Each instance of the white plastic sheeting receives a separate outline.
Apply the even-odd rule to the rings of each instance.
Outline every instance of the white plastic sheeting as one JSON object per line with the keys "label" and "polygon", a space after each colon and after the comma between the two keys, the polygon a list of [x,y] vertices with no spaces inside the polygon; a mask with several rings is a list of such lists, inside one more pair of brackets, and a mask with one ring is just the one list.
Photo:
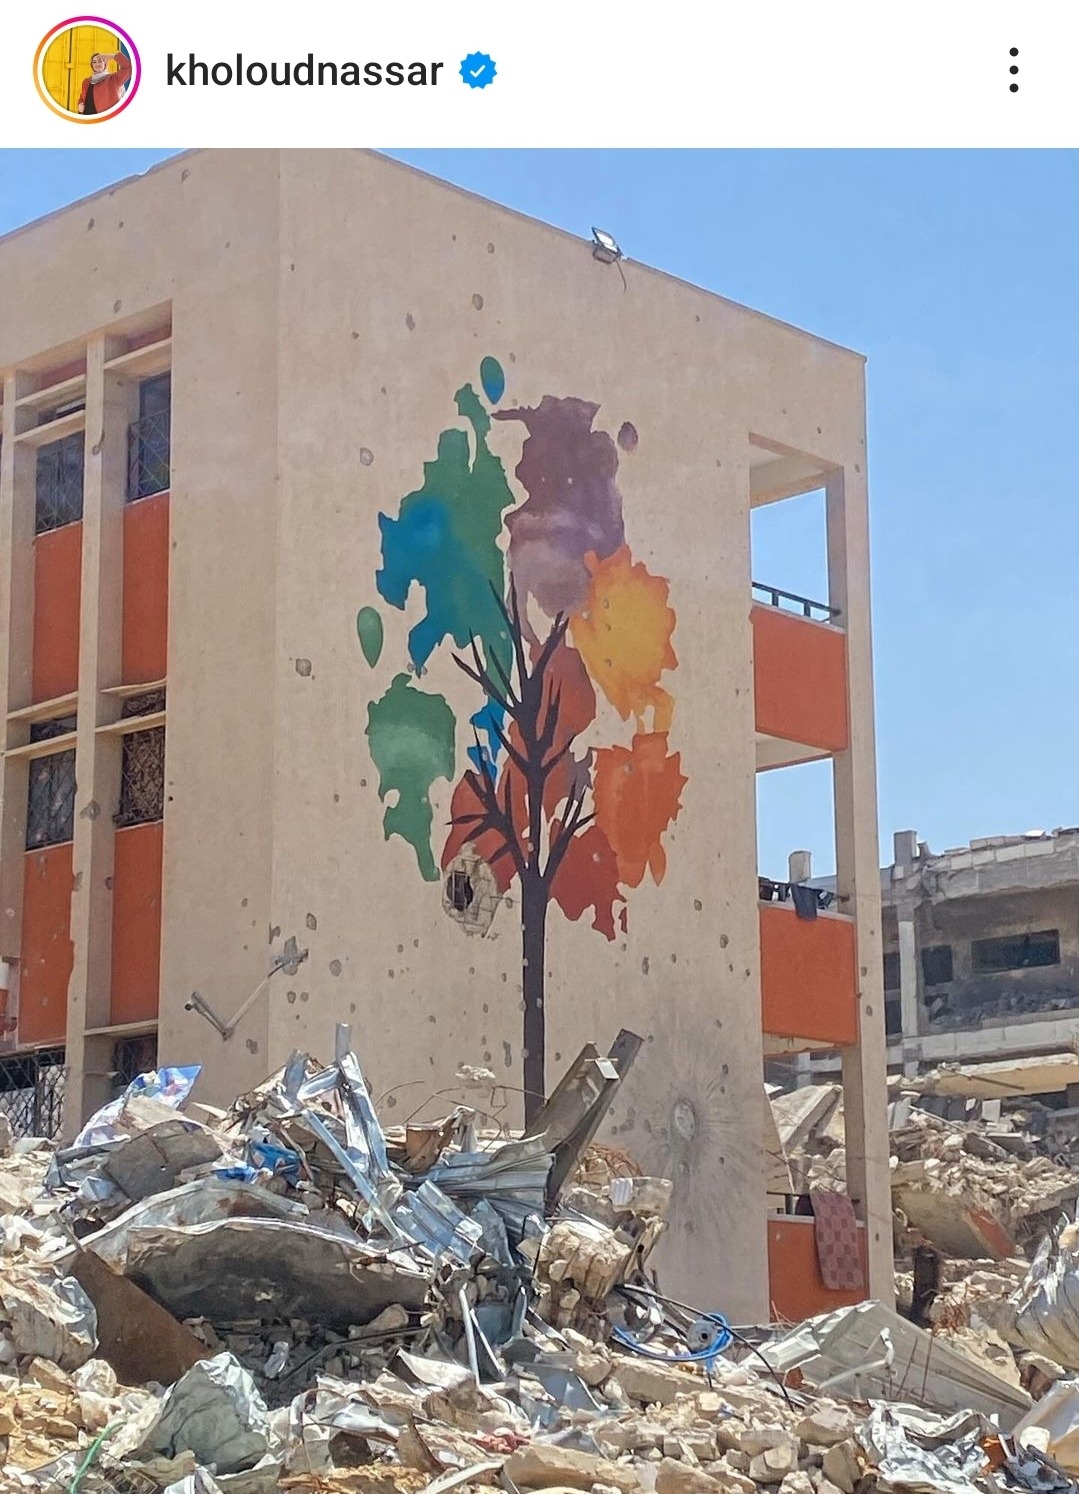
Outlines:
{"label": "white plastic sheeting", "polygon": [[1072,1223],[1065,1227],[1057,1237],[1049,1236],[1042,1242],[1023,1286],[1015,1299],[1016,1308],[1015,1333],[1030,1350],[1047,1356],[1067,1368],[1079,1370],[1079,1224]]}

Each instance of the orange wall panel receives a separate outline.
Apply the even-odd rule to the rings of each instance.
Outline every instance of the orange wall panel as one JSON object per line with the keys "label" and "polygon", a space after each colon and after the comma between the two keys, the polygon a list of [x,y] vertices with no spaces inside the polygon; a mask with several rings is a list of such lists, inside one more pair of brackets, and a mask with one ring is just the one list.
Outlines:
{"label": "orange wall panel", "polygon": [[846,671],[846,639],[841,629],[803,619],[774,607],[754,605],[750,611],[753,631],[756,728],[761,733],[832,752],[845,750],[849,741]]}
{"label": "orange wall panel", "polygon": [[76,522],[36,536],[34,543],[34,607],[32,689],[33,702],[49,700],[73,692],[77,688],[80,632],[82,522]]}
{"label": "orange wall panel", "polygon": [[[814,1221],[810,1218],[772,1217],[768,1222],[769,1294],[772,1320],[797,1322],[805,1318],[855,1304],[865,1299],[866,1291],[836,1291],[826,1287],[820,1273],[816,1249]],[[864,1271],[866,1264],[864,1228],[860,1226],[858,1231]]]}
{"label": "orange wall panel", "polygon": [[157,822],[117,830],[115,837],[113,891],[111,1021],[115,1024],[143,1021],[158,1015],[160,971],[163,823]]}
{"label": "orange wall panel", "polygon": [[762,1030],[769,1035],[814,1040],[816,1046],[828,1047],[854,1044],[858,1036],[855,929],[852,920],[825,915],[812,920],[800,919],[788,904],[761,904],[760,911]]}
{"label": "orange wall panel", "polygon": [[169,555],[169,494],[162,493],[128,504],[124,511],[123,556],[122,671],[123,683],[148,683],[164,678],[167,671],[167,634]]}
{"label": "orange wall panel", "polygon": [[18,1041],[21,1047],[65,1040],[68,985],[73,963],[73,948],[70,935],[70,914],[73,879],[73,843],[69,842],[24,854],[24,893],[19,1001]]}

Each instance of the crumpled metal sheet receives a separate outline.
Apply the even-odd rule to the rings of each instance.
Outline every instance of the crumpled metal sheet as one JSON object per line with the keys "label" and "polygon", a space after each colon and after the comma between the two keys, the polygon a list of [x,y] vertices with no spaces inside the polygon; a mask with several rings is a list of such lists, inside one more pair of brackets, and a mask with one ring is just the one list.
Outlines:
{"label": "crumpled metal sheet", "polygon": [[871,1301],[807,1320],[760,1349],[763,1359],[780,1374],[798,1368],[808,1385],[821,1389],[834,1383],[842,1394],[863,1398],[917,1403],[939,1412],[973,1411],[999,1418],[999,1424],[1008,1431],[1033,1405],[1030,1396],[946,1345],[941,1337],[932,1335],[877,1302]]}
{"label": "crumpled metal sheet", "polygon": [[[209,1177],[200,1179],[130,1206],[122,1216],[93,1234],[83,1243],[114,1269],[121,1272],[125,1269],[130,1241],[139,1231],[163,1228],[183,1228],[231,1217],[303,1219],[307,1217],[307,1207],[255,1184]],[[62,1259],[77,1252],[74,1246]]]}
{"label": "crumpled metal sheet", "polygon": [[380,1396],[375,1385],[359,1385],[320,1375],[314,1388],[294,1398],[287,1411],[283,1430],[286,1447],[285,1466],[289,1473],[317,1473],[331,1467],[330,1444],[334,1437],[344,1435],[383,1449],[394,1446],[414,1411],[419,1411],[421,1399],[402,1386],[404,1399]]}
{"label": "crumpled metal sheet", "polygon": [[275,1452],[269,1415],[250,1374],[227,1352],[197,1363],[165,1393],[156,1419],[138,1451],[140,1457],[159,1455],[171,1457],[190,1450],[201,1465],[212,1465],[221,1474],[249,1469]]}
{"label": "crumpled metal sheet", "polygon": [[450,1153],[426,1174],[426,1178],[437,1185],[448,1197],[468,1202],[481,1198],[486,1199],[512,1229],[520,1234],[528,1216],[543,1213],[547,1180],[554,1158],[542,1136],[507,1143],[491,1152],[464,1152]]}
{"label": "crumpled metal sheet", "polygon": [[310,1318],[336,1329],[367,1323],[392,1303],[417,1311],[423,1305],[430,1272],[403,1252],[381,1252],[305,1220],[259,1219],[236,1217],[181,1228],[169,1227],[131,1229],[127,1238],[125,1273],[179,1318],[203,1317],[219,1321],[264,1317],[270,1304],[275,1319]]}
{"label": "crumpled metal sheet", "polygon": [[476,1254],[484,1233],[483,1225],[463,1213],[431,1181],[425,1181],[419,1188],[405,1195],[394,1211],[395,1221],[406,1235],[425,1250],[435,1260],[446,1253],[462,1264],[468,1264]]}
{"label": "crumpled metal sheet", "polygon": [[1021,1490],[1028,1494],[1077,1494],[1079,1485],[1071,1475],[1055,1464],[1049,1456],[1037,1449],[1001,1438],[1001,1445],[1006,1462],[993,1481],[998,1490]]}
{"label": "crumpled metal sheet", "polygon": [[1073,1379],[1057,1381],[1015,1427],[1012,1436],[1017,1446],[1022,1447],[1033,1444],[1043,1451],[1070,1473],[1079,1475],[1079,1382]]}
{"label": "crumpled metal sheet", "polygon": [[1026,1280],[1014,1299],[1016,1307],[1015,1332],[1028,1349],[1043,1354],[1069,1369],[1079,1369],[1079,1225],[1073,1224],[1043,1240],[1032,1263]]}
{"label": "crumpled metal sheet", "polygon": [[304,1153],[313,1170],[344,1176],[368,1206],[370,1224],[377,1225],[392,1245],[404,1244],[406,1239],[394,1222],[393,1213],[404,1187],[389,1164],[385,1139],[355,1055],[346,1051],[331,1065],[308,1075],[309,1057],[298,1051],[292,1054],[276,1084],[264,1098],[277,1117],[293,1146]]}
{"label": "crumpled metal sheet", "polygon": [[877,1403],[856,1435],[876,1469],[875,1481],[878,1489],[910,1491],[914,1494],[984,1494],[975,1481],[988,1468],[989,1460],[979,1443],[987,1428],[984,1418],[970,1413],[947,1419],[931,1417],[915,1408]]}

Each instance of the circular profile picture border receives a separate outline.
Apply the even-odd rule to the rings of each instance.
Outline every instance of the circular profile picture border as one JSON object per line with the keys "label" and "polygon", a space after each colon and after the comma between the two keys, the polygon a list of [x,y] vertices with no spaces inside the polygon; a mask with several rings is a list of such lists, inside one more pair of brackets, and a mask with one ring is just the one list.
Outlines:
{"label": "circular profile picture border", "polygon": [[[81,15],[67,19],[51,28],[38,45],[33,64],[34,80],[39,96],[52,112],[68,122],[83,124],[94,124],[109,121],[124,111],[133,100],[141,81],[141,61],[137,47],[128,33],[113,21],[104,17],[89,15]],[[115,33],[126,46],[132,62],[132,80],[121,102],[106,113],[86,116],[73,113],[57,104],[44,85],[43,66],[45,55],[51,43],[64,32],[83,25],[98,26]]]}

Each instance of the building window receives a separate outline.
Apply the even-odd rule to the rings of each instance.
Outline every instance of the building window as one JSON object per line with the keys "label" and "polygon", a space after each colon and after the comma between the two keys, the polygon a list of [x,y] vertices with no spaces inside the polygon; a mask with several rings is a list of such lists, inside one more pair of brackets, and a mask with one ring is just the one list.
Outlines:
{"label": "building window", "polygon": [[901,988],[900,965],[900,956],[898,952],[885,953],[883,960],[884,972],[884,988],[886,992],[898,992]]}
{"label": "building window", "polygon": [[65,1082],[65,1050],[61,1047],[0,1059],[0,1110],[9,1120],[13,1134],[18,1138],[32,1136],[56,1139],[61,1129]]}
{"label": "building window", "polygon": [[122,739],[120,802],[114,823],[120,828],[158,821],[164,816],[164,777],[165,727],[158,727],[125,734]]}
{"label": "building window", "polygon": [[114,1045],[112,1065],[111,1086],[114,1097],[121,1095],[134,1079],[157,1068],[157,1033],[150,1033],[118,1040]]}
{"label": "building window", "polygon": [[139,386],[139,417],[129,428],[128,477],[128,500],[133,501],[165,491],[170,487],[171,397],[171,374],[167,373],[141,382]]}
{"label": "building window", "polygon": [[975,940],[972,944],[972,962],[975,973],[994,973],[1024,969],[1054,966],[1060,964],[1059,933],[1055,930]]}
{"label": "building window", "polygon": [[75,753],[72,749],[31,760],[29,764],[26,849],[33,850],[73,840],[76,783],[75,776]]}
{"label": "building window", "polygon": [[41,534],[80,520],[83,514],[83,489],[84,435],[80,432],[43,446],[37,452],[35,533]]}
{"label": "building window", "polygon": [[922,950],[921,956],[923,979],[926,986],[948,985],[953,979],[953,959],[951,945],[928,947]]}
{"label": "building window", "polygon": [[885,997],[885,1020],[886,1038],[902,1036],[902,1013],[900,997]]}

